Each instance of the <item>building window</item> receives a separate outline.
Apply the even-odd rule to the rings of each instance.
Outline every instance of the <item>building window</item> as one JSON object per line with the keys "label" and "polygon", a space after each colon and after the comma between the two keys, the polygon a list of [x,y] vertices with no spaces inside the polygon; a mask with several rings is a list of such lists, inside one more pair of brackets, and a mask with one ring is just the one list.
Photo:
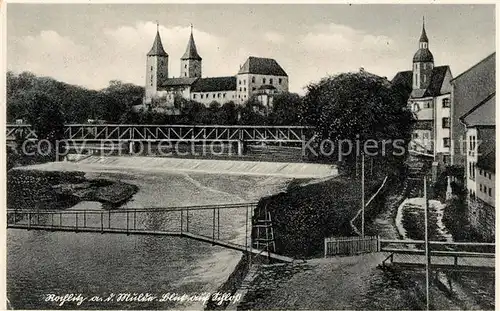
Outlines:
{"label": "building window", "polygon": [[193,94],[193,98],[196,99],[197,98],[197,94]]}
{"label": "building window", "polygon": [[443,147],[450,147],[450,138],[446,137],[447,138],[443,138]]}
{"label": "building window", "polygon": [[201,99],[205,98],[204,97],[204,94],[200,94]]}
{"label": "building window", "polygon": [[256,89],[256,87],[252,87],[252,91],[255,91]]}
{"label": "building window", "polygon": [[187,68],[187,64],[185,64],[184,66],[185,70]]}
{"label": "building window", "polygon": [[223,98],[225,98],[226,97],[226,93],[223,93]]}
{"label": "building window", "polygon": [[239,85],[241,85],[241,80],[239,80]]}
{"label": "building window", "polygon": [[213,97],[214,98],[216,98],[216,94],[214,92]]}
{"label": "building window", "polygon": [[424,104],[424,108],[432,108],[431,102],[425,102]]}
{"label": "building window", "polygon": [[418,139],[419,136],[418,133],[413,133],[413,138]]}
{"label": "building window", "polygon": [[491,198],[492,194],[492,188],[488,188],[488,194]]}
{"label": "building window", "polygon": [[238,94],[238,98],[241,98],[240,94],[239,96]]}
{"label": "building window", "polygon": [[445,108],[449,108],[450,106],[450,99],[448,98],[444,98],[442,101],[442,107]]}
{"label": "building window", "polygon": [[269,82],[272,86],[273,83],[273,81],[272,77],[269,81]]}
{"label": "building window", "polygon": [[266,78],[263,78],[262,81],[263,84],[267,83],[266,82]]}
{"label": "building window", "polygon": [[450,128],[450,118],[448,117],[444,118],[442,118],[442,127],[445,128]]}
{"label": "building window", "polygon": [[217,96],[217,98],[220,98],[221,97],[221,93],[218,93]]}
{"label": "building window", "polygon": [[240,93],[242,91],[242,87],[240,87],[239,89]]}
{"label": "building window", "polygon": [[185,76],[186,78],[187,74],[185,71]]}
{"label": "building window", "polygon": [[255,83],[255,77],[252,77],[251,82],[254,83]]}
{"label": "building window", "polygon": [[243,90],[246,92],[246,88],[245,86]]}
{"label": "building window", "polygon": [[151,66],[151,71],[153,71],[153,66]]}
{"label": "building window", "polygon": [[491,173],[488,173],[488,177],[491,181]]}
{"label": "building window", "polygon": [[280,84],[282,84],[282,79],[280,77],[278,80],[279,85]]}
{"label": "building window", "polygon": [[243,82],[243,84],[246,84],[246,79],[244,79]]}
{"label": "building window", "polygon": [[483,192],[483,186],[484,185],[480,184],[480,192]]}

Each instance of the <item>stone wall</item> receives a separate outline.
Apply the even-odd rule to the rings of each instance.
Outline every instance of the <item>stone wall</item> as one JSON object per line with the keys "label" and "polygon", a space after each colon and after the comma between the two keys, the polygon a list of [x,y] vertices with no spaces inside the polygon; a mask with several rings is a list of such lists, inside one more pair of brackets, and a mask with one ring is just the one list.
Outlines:
{"label": "stone wall", "polygon": [[487,203],[477,199],[468,199],[467,203],[468,205],[468,218],[471,225],[477,232],[485,241],[495,241],[495,208]]}

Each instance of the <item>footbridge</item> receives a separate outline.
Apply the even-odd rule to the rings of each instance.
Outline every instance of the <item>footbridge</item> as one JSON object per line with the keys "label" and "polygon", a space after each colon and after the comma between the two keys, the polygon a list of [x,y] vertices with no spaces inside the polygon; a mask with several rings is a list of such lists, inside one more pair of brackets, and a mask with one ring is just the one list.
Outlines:
{"label": "footbridge", "polygon": [[[65,140],[76,142],[125,141],[184,141],[209,142],[213,141],[236,142],[240,141],[251,142],[270,142],[293,143],[300,143],[307,139],[311,138],[313,133],[313,127],[301,126],[261,126],[239,125],[149,125],[127,124],[68,124],[64,126]],[[6,129],[6,136],[8,140],[12,140],[19,136],[28,139],[36,139],[37,135],[30,125],[7,124]]]}
{"label": "footbridge", "polygon": [[[429,251],[431,266],[432,270],[437,271],[487,272],[495,272],[495,243],[464,242],[429,241]],[[414,270],[424,269],[426,265],[425,241],[417,240],[386,240],[380,239],[380,251],[388,253],[388,255],[383,261],[381,265],[384,267],[393,267]]]}
{"label": "footbridge", "polygon": [[[214,245],[255,255],[265,256],[273,260],[284,262],[291,262],[295,259],[274,253],[274,249],[269,249],[270,242],[264,247],[255,247],[263,244],[252,243],[252,240],[258,240],[252,223],[258,221],[252,212],[258,203],[249,202],[233,204],[193,206],[134,208],[127,208],[104,210],[73,209],[59,210],[7,209],[7,229],[15,229],[96,233],[105,234],[117,234],[183,237]],[[236,219],[241,219],[240,223]]]}

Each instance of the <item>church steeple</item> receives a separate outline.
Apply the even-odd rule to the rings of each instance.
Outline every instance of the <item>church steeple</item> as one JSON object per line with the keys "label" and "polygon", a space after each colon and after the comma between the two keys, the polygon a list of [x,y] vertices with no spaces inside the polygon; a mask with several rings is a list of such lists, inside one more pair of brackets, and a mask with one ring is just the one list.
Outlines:
{"label": "church steeple", "polygon": [[413,58],[413,89],[425,89],[428,87],[432,75],[432,71],[434,67],[434,61],[433,56],[429,49],[429,41],[426,33],[425,24],[425,20],[423,17],[422,26],[422,30],[421,35],[419,41],[419,48],[415,54]]}
{"label": "church steeple", "polygon": [[198,53],[197,50],[193,35],[193,27],[191,23],[191,31],[187,46],[185,52],[181,58],[181,77],[187,77],[191,78],[196,77],[201,77],[201,63],[202,59]]}
{"label": "church steeple", "polygon": [[163,47],[159,31],[159,24],[157,21],[157,30],[155,38],[151,50],[147,53],[146,72],[146,82],[145,86],[146,96],[146,102],[150,101],[152,97],[154,97],[159,87],[160,87],[165,83],[168,78],[168,55],[165,51]]}
{"label": "church steeple", "polygon": [[425,26],[425,17],[423,17],[422,26],[422,32],[419,41],[419,48],[428,48],[428,45],[429,41],[426,33]]}
{"label": "church steeple", "polygon": [[153,45],[147,56],[167,56],[168,58],[168,54],[165,51],[162,44],[161,38],[159,32],[159,25],[157,22],[157,31],[156,36],[154,40]]}
{"label": "church steeple", "polygon": [[191,23],[191,32],[190,36],[185,53],[183,55],[181,58],[181,60],[185,60],[189,59],[200,60],[201,62],[202,58],[199,55],[197,51],[197,50],[193,35],[193,27]]}

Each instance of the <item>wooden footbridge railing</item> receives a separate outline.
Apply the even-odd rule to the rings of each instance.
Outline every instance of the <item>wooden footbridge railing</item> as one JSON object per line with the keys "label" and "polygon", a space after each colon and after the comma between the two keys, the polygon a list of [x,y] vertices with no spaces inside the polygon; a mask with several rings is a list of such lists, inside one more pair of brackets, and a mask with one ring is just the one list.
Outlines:
{"label": "wooden footbridge railing", "polygon": [[[495,243],[465,242],[457,242],[429,241],[432,270],[439,270],[468,271],[479,271],[494,272],[495,266]],[[425,267],[426,261],[424,246],[425,241],[415,240],[380,240],[380,251],[389,253],[388,257],[382,262],[382,267],[393,266],[401,267],[407,269],[421,269]]]}
{"label": "wooden footbridge railing", "polygon": [[[126,208],[111,210],[81,210],[77,209],[63,210],[43,210],[7,209],[7,228],[16,229],[56,231],[124,234],[131,235],[147,235],[184,237],[243,252],[265,256],[271,259],[288,262],[294,259],[253,247],[251,240],[253,210],[258,203],[251,202],[233,204],[169,207],[155,207],[136,209]],[[240,233],[244,228],[245,236]]]}

